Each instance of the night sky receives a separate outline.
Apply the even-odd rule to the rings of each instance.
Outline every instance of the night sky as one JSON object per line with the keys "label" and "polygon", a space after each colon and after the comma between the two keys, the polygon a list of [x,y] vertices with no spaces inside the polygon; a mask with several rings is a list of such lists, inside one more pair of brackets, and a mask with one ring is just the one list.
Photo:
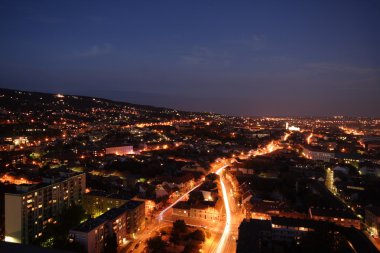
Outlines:
{"label": "night sky", "polygon": [[27,90],[97,96],[136,103],[163,106],[194,111],[210,111],[238,115],[299,115],[312,116],[327,115],[380,116],[380,0],[326,0],[304,1],[269,0],[255,1],[232,0],[228,1],[184,0],[84,1],[74,0],[70,1],[0,0],[0,87]]}

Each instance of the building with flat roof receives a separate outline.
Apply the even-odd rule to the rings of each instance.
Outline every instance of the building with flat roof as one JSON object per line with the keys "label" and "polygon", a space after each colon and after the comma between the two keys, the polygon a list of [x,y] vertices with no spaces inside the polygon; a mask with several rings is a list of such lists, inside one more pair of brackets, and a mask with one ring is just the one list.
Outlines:
{"label": "building with flat roof", "polygon": [[125,155],[134,154],[134,151],[133,146],[116,146],[114,147],[108,147],[107,146],[106,151],[107,156],[108,154],[121,155]]}
{"label": "building with flat roof", "polygon": [[70,230],[69,235],[71,241],[79,242],[89,253],[102,253],[104,250],[111,237],[115,236],[118,248],[118,249],[127,243],[130,238],[137,232],[143,229],[145,225],[145,206],[144,202],[138,201],[130,201],[117,208],[113,208],[98,217],[94,219],[90,219],[80,224],[76,227]]}
{"label": "building with flat roof", "polygon": [[360,219],[356,217],[350,209],[342,209],[328,208],[310,207],[309,210],[310,219],[330,222],[343,227],[353,227],[359,230],[360,230]]}
{"label": "building with flat roof", "polygon": [[127,232],[131,237],[135,233],[139,232],[140,230],[144,229],[145,225],[145,203],[142,201],[137,201],[133,200],[129,201],[125,204],[119,208],[126,211],[126,228]]}
{"label": "building with flat roof", "polygon": [[106,233],[106,221],[102,219],[90,219],[80,224],[76,227],[69,231],[69,240],[74,241],[82,245],[87,252],[95,253],[99,253],[103,252]]}
{"label": "building with flat roof", "polygon": [[65,174],[60,174],[60,177],[45,178],[43,183],[36,185],[17,185],[16,192],[5,192],[4,200],[5,241],[17,243],[23,243],[28,244],[34,239],[42,235],[43,230],[47,224],[54,221],[57,216],[61,213],[63,209],[68,207],[72,204],[80,204],[82,200],[86,185],[86,178],[84,173],[78,174],[69,173]]}
{"label": "building with flat roof", "polygon": [[236,252],[241,253],[261,252],[266,249],[270,249],[272,238],[272,226],[269,220],[252,219],[250,220],[245,220],[240,224],[239,229],[239,234],[237,242],[237,247]]}
{"label": "building with flat roof", "polygon": [[44,248],[39,246],[33,245],[29,245],[0,241],[0,252],[3,253],[17,253],[21,252],[34,253],[72,253],[71,251],[49,248]]}
{"label": "building with flat roof", "polygon": [[83,202],[83,208],[87,211],[85,212],[89,214],[93,217],[96,217],[100,215],[113,208],[116,208],[121,206],[127,202],[129,198],[126,196],[122,196],[118,194],[113,194],[107,193],[103,191],[92,191],[84,195]]}
{"label": "building with flat roof", "polygon": [[327,151],[318,149],[314,148],[316,147],[307,146],[303,146],[303,155],[308,159],[312,159],[310,160],[329,162],[333,159],[335,158],[335,154],[332,152]]}
{"label": "building with flat roof", "polygon": [[367,253],[378,252],[376,248],[361,231],[354,228],[348,228],[337,226],[330,222],[307,219],[298,219],[272,216],[269,220],[252,219],[243,221],[239,227],[239,233],[237,243],[237,253],[249,253],[254,252],[258,253],[277,252],[287,252],[288,247],[302,242],[302,237],[311,232],[322,231],[330,231],[336,234],[341,234],[353,250],[348,252]]}
{"label": "building with flat roof", "polygon": [[202,201],[197,203],[191,204],[187,202],[182,201],[173,206],[173,215],[185,217],[195,218],[208,220],[213,221],[221,220],[220,219],[222,207],[222,202],[217,200],[213,201]]}

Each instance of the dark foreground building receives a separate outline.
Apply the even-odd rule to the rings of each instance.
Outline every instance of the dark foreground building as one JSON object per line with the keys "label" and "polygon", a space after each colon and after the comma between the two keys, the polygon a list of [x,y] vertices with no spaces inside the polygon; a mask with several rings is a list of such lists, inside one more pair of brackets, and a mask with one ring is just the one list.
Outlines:
{"label": "dark foreground building", "polygon": [[[281,217],[271,217],[271,220],[264,220],[252,219],[243,221],[239,227],[239,235],[237,243],[237,253],[250,253],[252,252],[259,253],[294,252],[307,252],[306,249],[314,246],[314,252],[320,252],[315,250],[320,245],[321,252],[337,252],[375,253],[379,252],[362,232],[354,228],[347,228],[338,226],[332,223],[307,219],[297,219]],[[333,251],[338,249],[341,251]],[[332,251],[327,250],[330,248]]]}

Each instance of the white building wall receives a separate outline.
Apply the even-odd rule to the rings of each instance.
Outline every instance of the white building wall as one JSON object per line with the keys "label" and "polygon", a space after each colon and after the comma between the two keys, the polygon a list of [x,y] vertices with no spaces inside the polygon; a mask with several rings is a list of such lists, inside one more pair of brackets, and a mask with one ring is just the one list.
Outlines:
{"label": "white building wall", "polygon": [[106,148],[106,154],[112,154],[121,155],[134,154],[133,147],[134,146],[119,146],[117,147],[112,147]]}
{"label": "white building wall", "polygon": [[22,241],[22,222],[23,218],[22,213],[22,198],[20,195],[6,194],[5,195],[5,241],[10,242],[17,243],[21,243]]}

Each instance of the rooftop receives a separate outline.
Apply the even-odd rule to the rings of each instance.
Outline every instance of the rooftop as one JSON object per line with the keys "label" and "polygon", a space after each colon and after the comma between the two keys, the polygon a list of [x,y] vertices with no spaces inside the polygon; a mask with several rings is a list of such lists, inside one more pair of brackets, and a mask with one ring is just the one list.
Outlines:
{"label": "rooftop", "polygon": [[128,210],[132,210],[140,206],[140,205],[144,205],[144,202],[143,201],[131,200],[129,201],[120,207],[119,208],[119,209]]}
{"label": "rooftop", "polygon": [[191,209],[190,208],[190,206],[188,202],[184,201],[182,201],[178,202],[176,205],[175,204],[173,208],[187,210]]}
{"label": "rooftop", "polygon": [[357,219],[357,218],[349,209],[345,209],[327,208],[315,207],[311,207],[310,210],[311,215],[314,216],[332,217],[352,219]]}
{"label": "rooftop", "polygon": [[14,243],[12,243],[0,241],[0,252],[5,253],[25,252],[32,253],[70,253],[70,251],[63,250],[57,249],[45,248],[33,245],[29,245]]}
{"label": "rooftop", "polygon": [[104,223],[105,223],[105,220],[101,219],[98,219],[99,217],[95,219],[89,219],[86,221],[80,224],[76,227],[72,229],[72,231],[87,232],[87,233],[100,226]]}
{"label": "rooftop", "polygon": [[302,227],[313,228],[318,227],[325,226],[329,224],[333,225],[332,224],[327,222],[321,221],[312,220],[308,219],[299,219],[283,217],[273,216],[271,217],[272,223],[272,224],[277,225],[293,227]]}
{"label": "rooftop", "polygon": [[96,218],[102,221],[106,221],[113,220],[118,217],[125,213],[126,210],[125,209],[117,208],[113,208]]}
{"label": "rooftop", "polygon": [[380,216],[380,206],[370,206],[365,209],[369,211],[372,213],[377,216]]}

